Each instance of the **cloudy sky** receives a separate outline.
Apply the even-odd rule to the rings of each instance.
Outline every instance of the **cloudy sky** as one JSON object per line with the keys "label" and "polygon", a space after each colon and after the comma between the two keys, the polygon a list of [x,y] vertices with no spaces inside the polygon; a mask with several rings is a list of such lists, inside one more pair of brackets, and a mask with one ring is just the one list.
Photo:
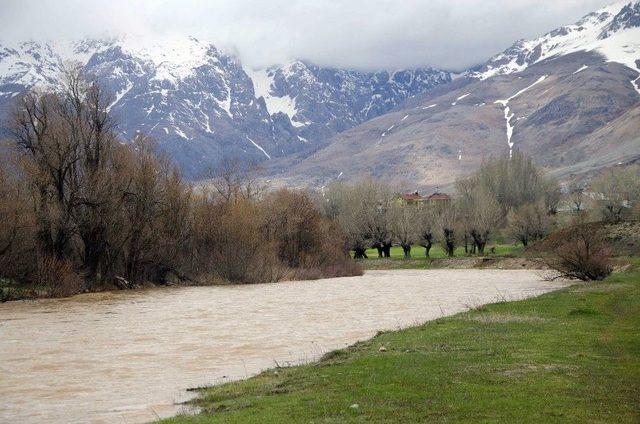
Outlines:
{"label": "cloudy sky", "polygon": [[237,54],[245,64],[256,67],[280,63],[292,58],[304,58],[320,64],[364,69],[385,68],[389,69],[426,65],[452,70],[458,70],[482,62],[520,38],[530,38],[565,24],[571,23],[588,13],[614,1],[590,0],[207,0],[0,0],[0,40],[77,38],[83,36],[123,35],[138,37],[155,37],[174,34],[187,34],[212,41],[228,52]]}

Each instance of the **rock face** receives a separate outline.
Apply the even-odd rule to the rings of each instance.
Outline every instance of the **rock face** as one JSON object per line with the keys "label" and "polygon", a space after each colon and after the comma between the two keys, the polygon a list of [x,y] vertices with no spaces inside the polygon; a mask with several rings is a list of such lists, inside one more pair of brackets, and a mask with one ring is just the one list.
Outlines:
{"label": "rock face", "polygon": [[312,148],[338,133],[392,109],[408,98],[451,80],[448,73],[429,68],[405,71],[368,73],[349,70],[324,68],[300,61],[266,70],[247,70],[234,58],[218,50],[214,46],[191,37],[172,37],[165,39],[144,40],[110,39],[47,43],[30,42],[0,46],[0,116],[5,118],[13,99],[33,86],[58,87],[65,61],[81,62],[88,74],[96,76],[113,95],[109,108],[118,121],[123,138],[130,139],[139,131],[153,136],[164,150],[192,177],[197,177],[224,158],[237,158],[253,162],[265,161]]}
{"label": "rock face", "polygon": [[409,100],[393,111],[337,135],[323,148],[306,157],[271,165],[269,175],[276,183],[320,187],[339,178],[351,179],[367,175],[403,184],[411,189],[451,186],[457,177],[474,171],[485,158],[518,150],[528,153],[539,163],[563,179],[582,177],[603,167],[640,160],[640,29],[638,25],[640,2],[612,6],[588,15],[576,24],[560,28],[534,40],[520,41],[479,68],[448,84],[436,87],[425,94]]}

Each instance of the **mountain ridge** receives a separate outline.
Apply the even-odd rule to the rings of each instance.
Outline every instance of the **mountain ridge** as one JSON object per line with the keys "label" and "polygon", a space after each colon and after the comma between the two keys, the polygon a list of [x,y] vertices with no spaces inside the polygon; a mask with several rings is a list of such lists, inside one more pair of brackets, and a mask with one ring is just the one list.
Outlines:
{"label": "mountain ridge", "polygon": [[321,187],[337,179],[354,179],[365,175],[390,180],[414,188],[450,187],[457,177],[467,175],[477,168],[485,157],[507,154],[515,149],[525,152],[555,175],[565,180],[585,177],[603,167],[640,160],[640,85],[640,1],[619,3],[589,14],[575,24],[559,28],[531,41],[521,41],[491,59],[484,65],[447,84],[438,86],[426,93],[407,100],[388,114],[382,115],[333,137],[323,148],[295,163],[284,164],[266,171],[275,184]]}
{"label": "mountain ridge", "polygon": [[450,81],[450,74],[431,68],[409,70],[369,72],[320,67],[307,62],[297,61],[263,70],[246,70],[239,60],[217,49],[213,44],[190,37],[180,36],[151,41],[116,38],[47,43],[29,42],[0,47],[0,113],[8,111],[12,99],[32,87],[56,88],[60,85],[59,77],[64,64],[67,60],[79,60],[88,74],[93,75],[114,95],[107,109],[116,117],[123,139],[130,139],[139,131],[157,138],[162,149],[175,159],[190,176],[195,177],[224,158],[239,158],[251,162],[259,162],[307,149],[342,131],[388,111],[410,96],[422,93],[434,86]]}

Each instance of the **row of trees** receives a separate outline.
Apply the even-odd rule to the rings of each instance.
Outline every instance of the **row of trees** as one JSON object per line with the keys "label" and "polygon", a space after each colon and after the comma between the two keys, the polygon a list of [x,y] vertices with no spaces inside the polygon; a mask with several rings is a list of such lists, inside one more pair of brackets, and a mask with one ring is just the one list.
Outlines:
{"label": "row of trees", "polygon": [[229,165],[211,188],[195,190],[181,178],[180,173],[158,154],[151,140],[139,134],[131,143],[123,143],[115,136],[114,123],[107,112],[108,98],[97,83],[85,80],[78,68],[65,73],[64,91],[31,93],[22,99],[9,125],[13,138],[3,144],[0,179],[0,277],[47,289],[51,295],[63,295],[113,284],[128,286],[145,281],[164,283],[176,280],[198,280],[206,276],[241,282],[275,281],[293,271],[308,277],[359,273],[358,267],[348,260],[345,237],[340,227],[320,213],[310,195],[285,190],[264,194],[245,170],[238,165]]}
{"label": "row of trees", "polygon": [[556,213],[561,194],[559,186],[551,179],[545,177],[529,158],[517,153],[511,158],[497,158],[487,161],[475,174],[456,183],[456,194],[455,200],[413,204],[405,204],[390,187],[376,181],[363,181],[352,185],[339,183],[331,185],[324,191],[323,202],[326,214],[336,219],[342,227],[356,258],[364,258],[368,248],[377,248],[379,256],[388,256],[392,244],[402,246],[405,257],[411,257],[411,247],[415,245],[423,246],[427,257],[434,243],[440,242],[446,254],[453,257],[456,247],[464,245],[466,252],[484,254],[486,246],[498,230],[506,228],[511,237],[525,245],[546,235],[551,230],[552,216]]}
{"label": "row of trees", "polygon": [[[546,265],[557,272],[556,277],[590,280],[605,278],[611,271],[611,253],[604,226],[599,222],[585,223],[590,214],[593,220],[615,223],[625,219],[638,217],[640,210],[640,166],[616,167],[608,169],[594,178],[587,190],[561,192],[559,185],[552,179],[547,177],[524,155],[517,153],[511,158],[494,158],[484,163],[477,172],[456,182],[456,194],[452,200],[409,204],[395,194],[391,188],[379,182],[365,181],[355,184],[333,184],[324,193],[323,202],[326,214],[335,218],[343,228],[351,249],[355,252],[355,258],[365,258],[367,248],[377,248],[380,256],[389,256],[390,247],[395,244],[401,246],[406,258],[410,257],[412,245],[424,246],[427,258],[434,243],[439,242],[447,255],[453,256],[457,247],[464,245],[465,252],[484,255],[487,244],[499,234],[525,246],[548,235],[553,231],[563,228],[537,250]],[[566,205],[570,206],[572,213],[567,213]],[[590,203],[589,207],[588,214],[584,203]]]}

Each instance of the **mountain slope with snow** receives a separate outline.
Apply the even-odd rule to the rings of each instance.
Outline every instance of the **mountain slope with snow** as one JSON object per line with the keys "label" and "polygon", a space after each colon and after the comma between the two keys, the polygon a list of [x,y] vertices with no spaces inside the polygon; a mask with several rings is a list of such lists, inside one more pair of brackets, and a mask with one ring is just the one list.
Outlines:
{"label": "mountain slope with snow", "polygon": [[588,15],[576,24],[563,27],[535,40],[518,42],[511,48],[490,60],[485,66],[447,84],[436,87],[424,95],[408,100],[399,108],[335,136],[326,147],[307,157],[270,168],[269,177],[280,184],[322,186],[338,178],[345,179],[371,176],[415,187],[450,187],[456,178],[474,171],[484,159],[494,155],[507,155],[515,150],[524,151],[558,177],[567,180],[585,177],[603,167],[640,161],[640,47],[640,1],[612,6]]}
{"label": "mountain slope with snow", "polygon": [[95,76],[112,95],[108,108],[119,123],[118,128],[124,139],[130,139],[138,132],[146,133],[158,140],[160,146],[192,177],[198,177],[225,158],[237,158],[251,162],[258,162],[308,149],[345,130],[390,110],[408,98],[425,92],[432,87],[451,81],[448,73],[428,68],[408,71],[368,73],[349,70],[324,68],[300,61],[266,70],[246,70],[234,57],[224,54],[211,44],[192,37],[173,36],[154,40],[121,38],[64,42],[28,42],[12,45],[0,44],[0,117],[6,117],[14,98],[32,87],[56,88],[60,86],[62,71],[68,62],[80,62],[89,75]]}
{"label": "mountain slope with snow", "polygon": [[631,2],[627,1],[616,3],[587,15],[575,24],[562,27],[548,33],[536,39],[527,41],[523,40],[518,41],[508,49],[489,60],[481,69],[468,73],[469,76],[481,79],[485,79],[498,75],[505,75],[522,71],[533,64],[579,51],[596,52],[604,56],[607,61],[620,63],[640,72],[640,21],[640,2]]}

